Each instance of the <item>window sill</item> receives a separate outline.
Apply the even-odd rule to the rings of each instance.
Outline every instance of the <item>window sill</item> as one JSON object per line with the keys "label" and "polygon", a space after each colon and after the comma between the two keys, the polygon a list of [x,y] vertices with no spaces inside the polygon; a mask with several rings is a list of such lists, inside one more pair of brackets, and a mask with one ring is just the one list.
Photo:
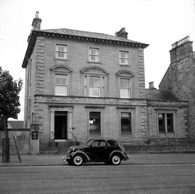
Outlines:
{"label": "window sill", "polygon": [[128,64],[120,64],[119,62],[118,66],[131,66]]}
{"label": "window sill", "polygon": [[128,134],[121,134],[120,137],[121,139],[132,138],[132,134],[130,133]]}
{"label": "window sill", "polygon": [[59,61],[70,61],[68,59],[58,58],[55,57],[54,60]]}
{"label": "window sill", "polygon": [[86,62],[88,63],[91,64],[89,63],[94,64],[103,64],[101,62],[89,61]]}
{"label": "window sill", "polygon": [[132,99],[129,97],[119,97],[120,99],[127,100]]}

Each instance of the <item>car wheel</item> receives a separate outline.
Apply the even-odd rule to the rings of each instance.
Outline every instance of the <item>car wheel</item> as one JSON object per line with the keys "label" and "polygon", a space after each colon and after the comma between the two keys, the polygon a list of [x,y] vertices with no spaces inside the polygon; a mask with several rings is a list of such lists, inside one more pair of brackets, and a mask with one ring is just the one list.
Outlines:
{"label": "car wheel", "polygon": [[73,164],[77,166],[78,166],[82,165],[83,161],[83,157],[81,155],[78,155],[74,156],[73,160]]}
{"label": "car wheel", "polygon": [[119,165],[121,162],[121,157],[118,155],[113,155],[111,159],[111,163],[114,165]]}

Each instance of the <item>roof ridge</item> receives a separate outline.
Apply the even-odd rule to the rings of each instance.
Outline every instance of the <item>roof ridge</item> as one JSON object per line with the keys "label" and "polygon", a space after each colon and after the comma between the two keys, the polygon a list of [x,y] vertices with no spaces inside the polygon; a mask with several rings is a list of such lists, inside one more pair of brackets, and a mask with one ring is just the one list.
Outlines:
{"label": "roof ridge", "polygon": [[[101,34],[105,34],[106,33],[96,32],[89,31],[83,30],[79,30],[67,28],[56,28],[52,29],[43,29],[39,31],[44,31],[57,30],[63,30],[64,29],[72,31],[84,32],[91,33]],[[107,34],[105,35],[113,36],[115,35],[111,35]]]}
{"label": "roof ridge", "polygon": [[39,31],[45,32],[60,33],[65,34],[65,33],[69,35],[82,36],[88,36],[92,38],[93,36],[94,35],[98,36],[93,38],[100,38],[105,39],[103,38],[110,39],[108,38],[113,39],[120,41],[124,41],[136,43],[145,44],[137,41],[136,41],[128,39],[126,39],[122,37],[117,37],[117,36],[104,33],[98,32],[94,32],[82,30],[78,30],[66,28],[57,28],[53,29],[43,29]]}

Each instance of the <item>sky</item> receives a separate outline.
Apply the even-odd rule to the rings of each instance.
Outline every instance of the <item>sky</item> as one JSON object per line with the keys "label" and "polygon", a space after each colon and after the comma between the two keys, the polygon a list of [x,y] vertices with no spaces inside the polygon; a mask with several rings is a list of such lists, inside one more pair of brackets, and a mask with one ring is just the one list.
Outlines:
{"label": "sky", "polygon": [[[190,36],[190,40],[195,42],[195,0],[54,0],[0,0],[0,65],[4,70],[8,70],[15,80],[22,79],[25,81],[25,69],[21,68],[27,46],[27,39],[32,29],[32,21],[35,16],[36,11],[39,11],[39,16],[42,20],[41,29],[45,29],[66,28],[94,32],[98,32],[113,35],[124,26],[128,33],[128,39],[149,44],[149,46],[144,50],[145,68],[145,78],[146,88],[148,88],[148,83],[153,81],[156,88],[157,88],[167,69],[170,64],[170,57],[169,52],[173,43],[187,36]],[[24,87],[20,94],[21,112],[18,116],[19,121],[24,119]],[[193,42],[193,49],[195,47]]]}

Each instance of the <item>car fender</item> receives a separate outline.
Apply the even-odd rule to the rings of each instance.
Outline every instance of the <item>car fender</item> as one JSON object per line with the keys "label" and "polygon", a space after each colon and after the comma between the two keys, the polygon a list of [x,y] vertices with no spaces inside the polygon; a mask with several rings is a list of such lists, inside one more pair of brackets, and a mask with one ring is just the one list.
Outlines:
{"label": "car fender", "polygon": [[124,154],[123,155],[122,151],[118,150],[115,150],[111,152],[109,158],[111,158],[113,154],[118,154],[123,157],[122,159],[126,158]]}
{"label": "car fender", "polygon": [[88,155],[84,152],[80,150],[78,150],[74,152],[70,155],[73,157],[77,154],[80,154],[84,156],[87,161],[91,160],[90,159]]}

